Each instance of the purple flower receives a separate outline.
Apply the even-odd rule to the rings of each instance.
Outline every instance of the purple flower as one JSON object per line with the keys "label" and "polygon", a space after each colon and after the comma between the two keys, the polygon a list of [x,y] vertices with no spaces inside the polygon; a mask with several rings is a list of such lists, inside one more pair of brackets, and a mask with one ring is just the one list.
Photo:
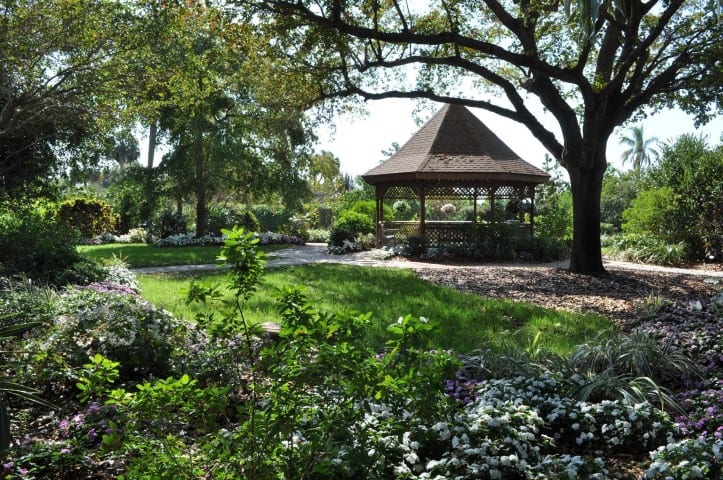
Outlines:
{"label": "purple flower", "polygon": [[4,471],[6,472],[10,472],[12,469],[14,465],[14,462],[10,461],[11,462],[4,463],[2,466]]}
{"label": "purple flower", "polygon": [[70,449],[66,447],[67,448],[62,448],[60,451],[61,454],[65,455],[70,453]]}
{"label": "purple flower", "polygon": [[70,424],[67,419],[63,419],[60,423],[59,427],[60,431],[60,434],[62,438],[67,438],[69,434]]}
{"label": "purple flower", "polygon": [[87,437],[89,441],[93,442],[98,436],[98,435],[94,428],[91,428],[88,432]]}

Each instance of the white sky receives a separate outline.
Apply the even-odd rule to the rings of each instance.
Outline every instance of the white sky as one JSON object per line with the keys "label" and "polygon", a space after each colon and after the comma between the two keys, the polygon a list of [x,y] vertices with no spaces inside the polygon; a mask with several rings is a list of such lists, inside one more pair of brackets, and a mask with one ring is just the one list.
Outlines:
{"label": "white sky", "polygon": [[[316,151],[330,150],[340,161],[342,171],[356,176],[364,173],[378,164],[385,157],[381,152],[390,148],[394,141],[402,145],[422,126],[415,123],[413,113],[416,104],[414,100],[396,99],[387,99],[367,102],[368,116],[361,118],[343,115],[333,119],[337,131],[332,134],[329,128],[317,131],[320,141]],[[693,119],[679,110],[667,110],[637,122],[616,129],[609,139],[607,151],[608,163],[614,167],[628,169],[630,165],[622,166],[620,158],[625,148],[619,144],[620,134],[631,126],[643,124],[645,138],[657,137],[661,141],[673,140],[683,133],[701,133],[707,136],[710,144],[719,144],[723,131],[723,116],[698,129],[694,127]],[[523,159],[541,168],[546,150],[529,132],[523,125],[479,109],[470,109],[489,128]],[[434,112],[425,113],[424,121],[428,120]],[[439,103],[435,109],[442,108]]]}

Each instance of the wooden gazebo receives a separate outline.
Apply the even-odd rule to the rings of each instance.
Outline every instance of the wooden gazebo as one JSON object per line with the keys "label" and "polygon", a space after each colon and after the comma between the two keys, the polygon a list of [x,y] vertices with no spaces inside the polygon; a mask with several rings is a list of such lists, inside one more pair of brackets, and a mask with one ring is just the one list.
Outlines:
{"label": "wooden gazebo", "polygon": [[[535,186],[549,180],[548,174],[520,158],[463,105],[445,105],[394,155],[362,176],[364,180],[376,187],[376,206],[377,244],[381,246],[391,240],[398,242],[416,236],[428,245],[461,244],[469,242],[469,224],[478,222],[477,207],[479,200],[488,200],[491,210],[490,220],[495,221],[495,200],[508,200],[526,208],[517,208],[518,218],[509,222],[519,228],[519,233],[531,235],[534,227],[534,206]],[[431,199],[469,199],[474,211],[472,221],[432,221],[427,219],[426,203]],[[419,221],[405,222],[387,221],[384,217],[384,200],[419,200]]]}

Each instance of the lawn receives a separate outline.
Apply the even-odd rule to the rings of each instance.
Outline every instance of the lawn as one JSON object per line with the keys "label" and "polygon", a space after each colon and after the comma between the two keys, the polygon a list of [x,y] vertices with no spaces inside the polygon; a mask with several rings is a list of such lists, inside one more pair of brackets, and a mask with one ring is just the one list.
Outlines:
{"label": "lawn", "polygon": [[[460,293],[450,288],[437,286],[417,278],[413,272],[405,270],[326,264],[317,264],[267,270],[260,288],[248,306],[246,314],[251,324],[278,319],[275,302],[281,288],[290,285],[301,285],[314,307],[323,312],[353,311],[362,313],[371,312],[375,321],[367,336],[367,340],[380,348],[386,338],[386,327],[400,316],[408,314],[425,317],[440,323],[439,331],[429,339],[429,348],[449,348],[464,353],[487,346],[499,349],[507,347],[529,349],[537,337],[538,346],[548,348],[562,354],[568,354],[575,345],[583,343],[604,329],[613,328],[613,323],[602,317],[547,309],[527,304],[503,300],[487,299],[475,295]],[[186,304],[186,294],[192,281],[222,287],[226,286],[226,275],[222,273],[194,275],[140,275],[139,279],[143,297],[181,317],[193,319],[198,311],[208,313],[208,307]],[[227,299],[232,294],[226,290]]]}
{"label": "lawn", "polygon": [[[147,244],[106,244],[102,245],[83,245],[76,247],[80,253],[90,258],[104,262],[111,262],[117,259],[121,259],[131,268],[153,267],[179,265],[214,264],[220,252],[220,247],[214,246],[190,246],[174,248],[162,248]],[[266,253],[289,247],[286,243],[276,245],[265,245],[258,247]]]}

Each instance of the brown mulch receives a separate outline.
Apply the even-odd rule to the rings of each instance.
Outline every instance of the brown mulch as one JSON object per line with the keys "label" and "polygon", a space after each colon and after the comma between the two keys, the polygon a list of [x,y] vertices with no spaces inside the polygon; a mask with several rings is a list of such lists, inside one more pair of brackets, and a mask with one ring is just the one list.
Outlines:
{"label": "brown mulch", "polygon": [[608,276],[600,278],[574,274],[562,268],[507,266],[479,266],[421,267],[415,269],[419,277],[436,284],[487,297],[522,301],[549,308],[564,309],[579,312],[601,314],[625,326],[631,326],[639,317],[646,307],[658,299],[685,305],[692,301],[709,302],[712,296],[723,288],[723,279],[717,278],[715,283],[704,277],[679,274],[626,270],[610,271]]}

